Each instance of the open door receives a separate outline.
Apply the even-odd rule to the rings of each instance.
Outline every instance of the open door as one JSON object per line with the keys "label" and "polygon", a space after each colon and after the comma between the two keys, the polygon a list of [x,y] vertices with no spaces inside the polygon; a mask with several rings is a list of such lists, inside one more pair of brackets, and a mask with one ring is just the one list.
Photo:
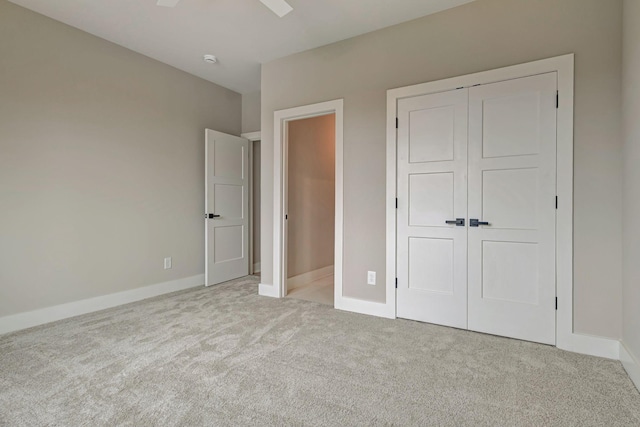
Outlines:
{"label": "open door", "polygon": [[209,286],[248,275],[249,271],[249,246],[248,242],[249,224],[249,171],[248,166],[249,154],[249,140],[207,129],[205,137],[205,259],[205,285]]}

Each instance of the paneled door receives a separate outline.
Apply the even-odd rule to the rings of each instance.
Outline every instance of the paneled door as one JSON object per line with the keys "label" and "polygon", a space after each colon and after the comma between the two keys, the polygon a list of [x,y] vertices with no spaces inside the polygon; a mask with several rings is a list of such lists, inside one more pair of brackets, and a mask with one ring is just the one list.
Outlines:
{"label": "paneled door", "polygon": [[249,262],[248,257],[248,185],[248,140],[238,137],[207,129],[205,145],[206,160],[205,175],[205,285],[208,286],[248,275]]}
{"label": "paneled door", "polygon": [[551,73],[398,100],[397,160],[397,316],[422,321],[548,344],[555,344],[556,289],[555,270],[557,73]]}
{"label": "paneled door", "polygon": [[467,329],[467,232],[466,228],[467,202],[467,151],[468,89],[459,90],[421,96],[400,100],[398,104],[398,160],[397,263],[397,316],[410,319]]}
{"label": "paneled door", "polygon": [[469,329],[504,336],[555,345],[555,300],[556,292],[555,269],[556,169],[556,115],[557,73],[539,75],[469,88],[469,201],[468,256],[469,298],[468,303]]}

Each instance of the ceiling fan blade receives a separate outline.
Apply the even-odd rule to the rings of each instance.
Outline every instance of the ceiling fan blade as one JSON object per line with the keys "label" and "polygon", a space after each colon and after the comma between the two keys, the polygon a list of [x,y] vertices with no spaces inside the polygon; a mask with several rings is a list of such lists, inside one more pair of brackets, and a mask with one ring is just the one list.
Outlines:
{"label": "ceiling fan blade", "polygon": [[158,0],[157,3],[158,6],[169,7],[175,7],[180,0]]}
{"label": "ceiling fan blade", "polygon": [[260,0],[263,4],[271,10],[277,15],[282,18],[294,9],[284,0]]}

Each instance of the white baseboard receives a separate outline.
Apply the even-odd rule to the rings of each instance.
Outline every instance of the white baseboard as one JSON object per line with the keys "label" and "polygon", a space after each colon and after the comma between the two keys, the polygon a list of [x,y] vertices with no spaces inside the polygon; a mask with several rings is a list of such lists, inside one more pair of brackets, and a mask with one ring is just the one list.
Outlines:
{"label": "white baseboard", "polygon": [[261,283],[259,285],[259,295],[262,296],[270,297],[275,298],[279,298],[278,293],[278,291],[274,285],[270,285]]}
{"label": "white baseboard", "polygon": [[640,392],[640,359],[634,355],[626,346],[623,341],[620,344],[620,359],[624,367],[635,386]]}
{"label": "white baseboard", "polygon": [[373,302],[369,301],[343,297],[344,296],[336,295],[334,299],[335,309],[380,317],[392,319],[396,319],[395,307],[390,304]]}
{"label": "white baseboard", "polygon": [[261,271],[261,263],[259,262],[254,264],[253,269],[254,274],[256,273],[260,273]]}
{"label": "white baseboard", "polygon": [[0,318],[0,334],[16,331],[56,321],[118,306],[169,293],[204,285],[204,274],[190,277],[166,282],[130,290],[54,306],[36,310],[3,317]]}
{"label": "white baseboard", "polygon": [[312,282],[320,279],[334,274],[334,266],[333,265],[325,267],[296,276],[287,279],[287,289],[289,290],[297,288],[303,286]]}
{"label": "white baseboard", "polygon": [[564,335],[558,335],[557,343],[557,347],[563,350],[569,351],[582,354],[600,357],[617,360],[620,358],[620,344],[618,340],[614,339],[573,333]]}

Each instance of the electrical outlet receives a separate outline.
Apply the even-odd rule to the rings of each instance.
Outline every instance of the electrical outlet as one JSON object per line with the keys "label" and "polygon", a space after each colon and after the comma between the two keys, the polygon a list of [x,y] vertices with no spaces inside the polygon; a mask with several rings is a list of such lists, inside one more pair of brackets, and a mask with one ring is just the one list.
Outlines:
{"label": "electrical outlet", "polygon": [[375,285],[376,283],[376,272],[374,271],[368,271],[367,278],[367,283],[370,285]]}
{"label": "electrical outlet", "polygon": [[170,257],[166,257],[168,258],[164,258],[164,269],[171,269],[172,267],[172,258]]}

